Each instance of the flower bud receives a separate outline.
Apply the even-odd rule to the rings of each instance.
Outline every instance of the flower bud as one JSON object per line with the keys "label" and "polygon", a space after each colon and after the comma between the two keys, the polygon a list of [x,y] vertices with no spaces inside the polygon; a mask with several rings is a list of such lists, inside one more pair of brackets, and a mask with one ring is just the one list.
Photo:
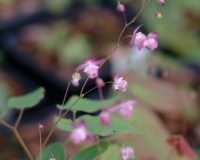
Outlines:
{"label": "flower bud", "polygon": [[111,116],[109,112],[105,111],[103,111],[100,115],[100,120],[101,124],[105,126],[109,126],[111,122]]}
{"label": "flower bud", "polygon": [[125,11],[125,7],[122,3],[118,2],[117,7],[117,11],[121,13],[124,13]]}

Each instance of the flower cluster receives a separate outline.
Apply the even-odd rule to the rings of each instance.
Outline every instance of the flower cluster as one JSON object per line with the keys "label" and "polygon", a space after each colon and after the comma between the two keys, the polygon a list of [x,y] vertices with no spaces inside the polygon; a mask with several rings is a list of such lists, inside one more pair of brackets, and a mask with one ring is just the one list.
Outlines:
{"label": "flower cluster", "polygon": [[[80,72],[82,71],[89,79],[95,79],[96,84],[96,88],[100,89],[105,86],[106,83],[99,76],[99,69],[103,64],[106,61],[103,59],[98,60],[94,59],[88,59],[82,64],[75,68],[75,72],[72,77],[72,84],[77,87],[79,86],[79,82],[81,78]],[[107,127],[111,124],[112,114],[116,113],[120,115],[122,118],[126,119],[131,117],[134,111],[134,106],[136,102],[133,100],[127,100],[127,101],[120,103],[105,109],[99,114],[101,124]],[[147,35],[139,31],[141,25],[135,29],[131,37],[130,44],[130,46],[135,46],[140,50],[144,48],[148,49],[152,51],[156,49],[158,46],[158,40],[157,42],[158,37],[156,32],[151,32]],[[78,122],[80,123],[73,123],[72,125],[73,129],[70,135],[69,139],[75,144],[79,144],[87,140],[88,139],[92,139],[93,136],[89,133],[86,123],[83,121]],[[128,83],[122,76],[116,75],[113,80],[112,85],[113,90],[118,91],[125,92],[127,89]],[[120,152],[120,153],[122,160],[134,159],[134,152],[133,148],[129,147],[121,147]],[[119,13],[123,13],[124,15],[125,10],[125,6],[121,3],[118,1],[116,9]],[[157,0],[158,5],[164,5],[165,1],[166,0]],[[160,12],[157,12],[155,16],[161,19],[162,15]],[[124,34],[119,34],[122,35]]]}
{"label": "flower cluster", "polygon": [[142,48],[146,48],[152,51],[156,49],[158,47],[157,34],[156,32],[152,32],[147,35],[143,34],[145,33],[139,32],[138,31],[140,27],[141,26],[137,27],[133,33],[131,41],[130,40],[130,45],[133,46],[133,45],[137,46],[137,47],[140,51]]}

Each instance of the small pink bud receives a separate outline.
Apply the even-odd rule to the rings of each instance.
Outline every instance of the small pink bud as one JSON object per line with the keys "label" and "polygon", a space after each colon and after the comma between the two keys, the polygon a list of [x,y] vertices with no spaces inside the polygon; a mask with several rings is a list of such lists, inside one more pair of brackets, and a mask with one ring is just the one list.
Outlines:
{"label": "small pink bud", "polygon": [[113,89],[116,90],[122,91],[125,92],[127,87],[127,81],[122,78],[124,77],[116,76],[115,75],[114,80]]}
{"label": "small pink bud", "polygon": [[38,127],[39,129],[43,129],[45,127],[43,125],[39,123]]}
{"label": "small pink bud", "polygon": [[79,82],[81,78],[80,73],[76,72],[72,75],[72,84],[76,87],[80,86],[79,85]]}
{"label": "small pink bud", "polygon": [[122,160],[134,159],[135,155],[134,157],[134,152],[133,148],[129,147],[121,147],[120,152],[120,153]]}
{"label": "small pink bud", "polygon": [[83,142],[87,139],[88,134],[87,127],[85,123],[85,122],[82,121],[77,124],[73,124],[73,129],[71,133],[70,132],[70,136],[69,139],[75,144],[79,144]]}
{"label": "small pink bud", "polygon": [[101,88],[105,86],[105,84],[103,80],[104,79],[98,78],[96,80],[96,84],[98,88]]}
{"label": "small pink bud", "polygon": [[118,1],[117,7],[117,11],[121,13],[124,13],[125,11],[125,6],[123,4]]}
{"label": "small pink bud", "polygon": [[164,5],[165,4],[165,0],[157,0],[157,3],[160,5]]}
{"label": "small pink bud", "polygon": [[111,116],[109,112],[105,111],[103,111],[100,115],[100,120],[101,124],[105,126],[109,126],[111,122]]}

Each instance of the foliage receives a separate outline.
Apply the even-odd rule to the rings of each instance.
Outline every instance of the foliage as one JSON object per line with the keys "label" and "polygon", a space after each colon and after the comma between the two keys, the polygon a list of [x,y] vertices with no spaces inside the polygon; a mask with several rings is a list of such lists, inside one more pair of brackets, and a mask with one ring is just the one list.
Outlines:
{"label": "foliage", "polygon": [[31,92],[21,96],[18,96],[10,98],[8,102],[8,106],[11,108],[19,109],[28,108],[32,107],[39,103],[44,97],[45,90],[43,89],[45,88],[39,88]]}

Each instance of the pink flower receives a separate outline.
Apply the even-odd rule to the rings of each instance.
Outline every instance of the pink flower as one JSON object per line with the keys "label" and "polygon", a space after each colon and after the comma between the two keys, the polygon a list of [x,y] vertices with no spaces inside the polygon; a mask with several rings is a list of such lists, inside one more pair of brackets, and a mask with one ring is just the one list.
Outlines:
{"label": "pink flower", "polygon": [[123,4],[118,1],[117,7],[117,11],[121,13],[124,13],[125,11],[125,6]]}
{"label": "pink flower", "polygon": [[72,125],[73,129],[70,135],[69,139],[75,144],[79,144],[83,142],[87,139],[88,134],[87,127],[84,121],[82,121],[78,123],[75,123]]}
{"label": "pink flower", "polygon": [[146,40],[145,39],[143,46],[144,44],[144,48],[145,47],[151,50],[151,51],[155,50],[158,46],[157,37],[157,33],[153,32],[151,33],[149,33]]}
{"label": "pink flower", "polygon": [[80,86],[79,85],[79,82],[81,78],[80,73],[76,72],[72,75],[72,84],[76,87]]}
{"label": "pink flower", "polygon": [[146,48],[152,51],[156,49],[158,46],[157,37],[157,33],[153,32],[149,33],[147,36],[143,33],[141,32],[137,32],[141,26],[140,26],[136,28],[133,33],[130,43],[131,46],[135,45],[137,46],[139,50],[145,47]]}
{"label": "pink flower", "polygon": [[119,104],[118,108],[119,106],[119,112],[122,117],[126,119],[131,117],[133,113],[134,106],[133,106],[135,103],[135,101],[131,100],[127,100],[129,101],[126,101],[120,104]]}
{"label": "pink flower", "polygon": [[138,48],[139,50],[144,47],[144,42],[145,42],[147,38],[146,35],[141,32],[137,32],[139,33],[136,33],[134,41],[134,43]]}
{"label": "pink flower", "polygon": [[103,63],[104,59],[98,60],[92,59],[87,60],[85,63],[84,63],[78,66],[75,70],[78,71],[83,70],[84,74],[85,72],[87,76],[92,79],[96,78],[98,76],[98,72],[99,66]]}
{"label": "pink flower", "polygon": [[122,160],[134,159],[135,155],[134,157],[134,152],[133,148],[129,147],[121,147],[120,152],[120,153]]}
{"label": "pink flower", "polygon": [[100,120],[101,124],[105,126],[109,126],[111,122],[111,116],[109,112],[105,111],[103,111],[100,115]]}
{"label": "pink flower", "polygon": [[164,5],[165,4],[165,0],[157,0],[157,3],[160,5]]}
{"label": "pink flower", "polygon": [[101,88],[105,86],[105,84],[103,80],[104,79],[98,78],[96,80],[96,84],[98,88]]}
{"label": "pink flower", "polygon": [[127,81],[122,78],[124,77],[116,76],[115,75],[114,80],[113,89],[115,90],[119,90],[125,92],[127,87]]}

